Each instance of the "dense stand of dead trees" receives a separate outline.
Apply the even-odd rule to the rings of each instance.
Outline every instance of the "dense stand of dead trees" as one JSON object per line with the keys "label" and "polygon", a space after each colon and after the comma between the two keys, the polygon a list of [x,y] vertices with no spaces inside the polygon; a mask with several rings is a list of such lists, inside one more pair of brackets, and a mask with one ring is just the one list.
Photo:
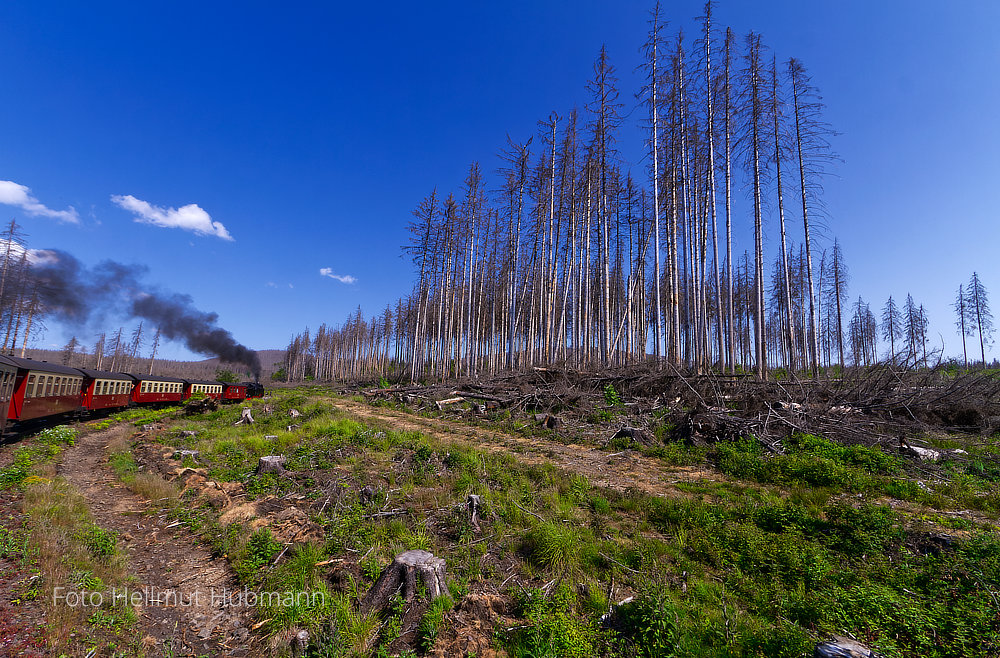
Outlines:
{"label": "dense stand of dead trees", "polygon": [[[647,179],[631,173],[618,146],[624,120],[616,71],[605,48],[596,57],[584,112],[553,113],[524,141],[507,140],[492,188],[478,163],[473,163],[458,193],[431,192],[414,209],[406,251],[413,260],[417,280],[411,293],[376,317],[365,319],[359,309],[344,325],[294,337],[288,348],[286,376],[332,379],[405,372],[412,379],[484,375],[557,363],[583,368],[621,366],[653,359],[692,371],[755,372],[762,378],[773,367],[816,375],[824,365],[877,362],[878,321],[860,298],[848,320],[847,271],[839,242],[821,251],[818,270],[814,265],[812,225],[822,208],[820,193],[824,168],[834,157],[829,142],[833,132],[823,120],[821,98],[800,61],[767,56],[760,34],[750,33],[740,42],[731,30],[717,31],[708,2],[693,43],[681,32],[668,39],[660,4],[652,10],[643,55],[644,86],[638,96],[645,118]],[[909,300],[906,321],[892,326],[891,336],[905,337],[905,360],[927,360],[926,314]],[[734,253],[734,227],[752,222],[753,249]],[[764,249],[771,224],[777,227],[780,243]],[[796,246],[788,235],[793,223],[802,239]],[[776,251],[772,267],[764,260]]]}

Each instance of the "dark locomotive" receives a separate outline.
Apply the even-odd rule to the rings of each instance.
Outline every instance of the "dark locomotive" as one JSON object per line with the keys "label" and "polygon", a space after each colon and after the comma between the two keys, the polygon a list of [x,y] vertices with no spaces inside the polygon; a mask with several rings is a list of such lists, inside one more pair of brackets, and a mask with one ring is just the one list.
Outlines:
{"label": "dark locomotive", "polygon": [[224,403],[234,403],[250,398],[264,397],[264,387],[258,382],[247,382],[236,384],[205,380],[188,380],[163,376],[130,374],[87,369],[80,369],[10,356],[0,356],[0,432],[18,423],[77,413],[121,410],[134,406],[179,403],[196,395],[201,394]]}

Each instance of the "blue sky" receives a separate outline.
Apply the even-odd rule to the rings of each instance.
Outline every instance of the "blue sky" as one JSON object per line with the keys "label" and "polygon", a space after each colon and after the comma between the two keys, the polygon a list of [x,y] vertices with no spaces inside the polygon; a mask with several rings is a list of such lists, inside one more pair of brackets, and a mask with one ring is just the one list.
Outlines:
{"label": "blue sky", "polygon": [[[6,2],[0,24],[0,57],[4,71],[0,94],[0,179],[30,188],[0,187],[0,219],[22,222],[34,248],[61,248],[92,264],[108,258],[147,266],[149,283],[192,296],[199,309],[216,312],[236,339],[255,349],[283,348],[291,334],[324,322],[338,324],[359,305],[372,314],[411,288],[411,267],[399,254],[412,208],[432,189],[457,190],[470,162],[478,160],[489,175],[508,134],[519,141],[535,133],[537,120],[584,104],[593,59],[605,43],[622,81],[622,99],[631,105],[650,2],[362,3],[241,3],[238,11],[224,3]],[[993,115],[1000,106],[998,2],[849,2],[719,2],[716,21],[740,33],[756,30],[779,59],[802,59],[827,102],[827,120],[841,133],[834,145],[843,160],[826,183],[830,235],[840,238],[852,276],[851,293],[880,308],[889,293],[903,299],[908,291],[929,309],[932,342],[961,353],[950,306],[956,288],[976,270],[1000,301],[1000,269],[994,199],[1000,167],[1000,128]],[[694,35],[701,2],[677,1],[663,6],[672,26]],[[644,171],[641,137],[633,126],[621,135],[622,152],[638,176]],[[37,346],[62,345],[70,334],[52,322]],[[184,348],[173,344],[161,354],[187,358]],[[92,345],[93,331],[75,331]]]}

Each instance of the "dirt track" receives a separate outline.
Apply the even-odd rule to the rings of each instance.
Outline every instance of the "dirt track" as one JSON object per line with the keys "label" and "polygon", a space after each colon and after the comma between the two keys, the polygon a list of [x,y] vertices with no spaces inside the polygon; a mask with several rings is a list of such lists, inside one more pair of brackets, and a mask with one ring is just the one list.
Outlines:
{"label": "dirt track", "polygon": [[143,648],[152,655],[186,655],[245,656],[247,632],[241,608],[213,605],[212,593],[237,590],[236,581],[224,559],[212,557],[207,548],[182,526],[175,525],[162,514],[149,514],[150,502],[131,492],[114,477],[107,464],[107,445],[132,429],[128,426],[118,426],[105,431],[82,436],[64,453],[56,471],[81,492],[100,527],[118,532],[129,563],[129,570],[138,580],[128,590],[144,592],[143,599],[150,603],[139,608]]}
{"label": "dirt track", "polygon": [[590,446],[560,443],[543,439],[512,435],[445,419],[428,418],[342,398],[332,400],[333,405],[359,418],[382,423],[390,429],[418,431],[442,440],[464,440],[488,451],[511,453],[522,462],[534,464],[551,463],[556,466],[584,476],[594,485],[620,491],[632,488],[654,495],[676,495],[675,484],[682,482],[707,481],[724,481],[725,477],[720,473],[700,467],[672,467],[632,451],[609,453]]}

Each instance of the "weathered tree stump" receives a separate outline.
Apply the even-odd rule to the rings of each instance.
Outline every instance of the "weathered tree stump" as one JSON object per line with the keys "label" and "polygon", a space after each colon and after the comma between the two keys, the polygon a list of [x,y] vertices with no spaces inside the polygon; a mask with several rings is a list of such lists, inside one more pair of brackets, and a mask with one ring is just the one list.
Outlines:
{"label": "weathered tree stump", "polygon": [[264,456],[260,457],[255,474],[260,475],[270,473],[278,475],[283,475],[286,471],[284,467],[287,459],[282,455],[273,455],[269,456]]}
{"label": "weathered tree stump", "polygon": [[290,643],[293,658],[298,658],[306,655],[310,640],[310,636],[307,630],[297,630],[293,636]]}
{"label": "weathered tree stump", "polygon": [[884,658],[880,655],[850,638],[837,636],[827,641],[819,643],[815,648],[814,653],[814,658]]}
{"label": "weathered tree stump", "polygon": [[367,506],[373,503],[376,493],[376,489],[370,485],[367,485],[359,490],[359,499],[362,505]]}
{"label": "weathered tree stump", "polygon": [[430,552],[418,549],[407,551],[396,556],[393,562],[383,572],[361,602],[362,611],[367,612],[386,607],[394,594],[402,587],[404,599],[408,602],[412,600],[417,591],[417,577],[422,581],[432,601],[447,592],[446,577],[446,563],[444,559],[436,557]]}
{"label": "weathered tree stump", "polygon": [[293,408],[294,409],[290,409],[289,413],[290,417],[295,418],[297,418],[301,416],[300,412],[297,410]]}
{"label": "weathered tree stump", "polygon": [[217,409],[218,405],[215,399],[207,397],[200,399],[192,399],[187,402],[184,408],[185,415],[194,415],[208,412]]}
{"label": "weathered tree stump", "polygon": [[545,429],[556,429],[563,424],[563,421],[558,417],[548,414],[535,414],[535,421]]}
{"label": "weathered tree stump", "polygon": [[636,443],[644,445],[649,445],[653,443],[649,437],[642,429],[623,426],[611,437],[612,440],[626,438],[631,440]]}
{"label": "weathered tree stump", "polygon": [[190,457],[196,462],[198,461],[199,451],[189,450],[184,449],[180,449],[173,452],[172,458],[176,460],[181,460],[185,457]]}
{"label": "weathered tree stump", "polygon": [[248,424],[252,424],[255,422],[252,416],[252,409],[249,407],[244,407],[241,411],[241,416],[239,421],[233,424],[235,425]]}
{"label": "weathered tree stump", "polygon": [[478,514],[481,507],[481,496],[472,494],[468,496],[467,502],[467,506],[470,516],[470,525],[476,532],[480,532],[481,529],[478,518]]}

